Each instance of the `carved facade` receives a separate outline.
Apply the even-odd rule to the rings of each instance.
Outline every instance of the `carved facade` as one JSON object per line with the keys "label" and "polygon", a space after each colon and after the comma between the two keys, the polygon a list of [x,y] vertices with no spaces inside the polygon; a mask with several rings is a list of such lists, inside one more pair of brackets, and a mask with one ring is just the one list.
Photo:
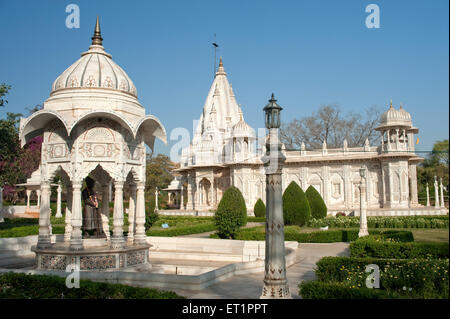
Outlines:
{"label": "carved facade", "polygon": [[[377,129],[380,133],[380,144],[372,147],[367,140],[364,146],[349,148],[347,142],[343,140],[343,147],[338,149],[328,149],[325,142],[321,150],[306,150],[304,146],[295,151],[281,149],[287,159],[283,168],[282,181],[283,191],[293,180],[305,191],[310,186],[315,187],[326,202],[329,212],[333,214],[339,211],[350,213],[355,210],[359,210],[359,187],[360,181],[359,168],[366,168],[367,205],[369,210],[398,209],[421,209],[418,201],[416,167],[423,159],[414,153],[414,136],[419,130],[412,125],[411,116],[402,107],[395,109],[391,103],[390,108],[381,116],[380,125]],[[265,177],[261,158],[263,154],[265,133],[258,132],[261,138],[256,138],[254,130],[244,121],[242,109],[238,104],[221,61],[204,106],[192,143],[183,150],[179,168],[181,191],[187,198],[187,205],[181,209],[200,211],[215,210],[225,190],[232,185],[238,187],[244,196],[248,210],[252,211],[255,203],[260,197],[265,203]]]}

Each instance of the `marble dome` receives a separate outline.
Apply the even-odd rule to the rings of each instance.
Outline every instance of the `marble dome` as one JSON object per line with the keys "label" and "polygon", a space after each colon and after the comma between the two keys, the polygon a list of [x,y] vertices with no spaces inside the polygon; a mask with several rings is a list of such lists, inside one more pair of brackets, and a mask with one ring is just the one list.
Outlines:
{"label": "marble dome", "polygon": [[104,50],[102,43],[102,38],[100,32],[100,26],[97,20],[92,43],[88,51],[82,53],[80,58],[63,72],[53,83],[51,93],[64,89],[85,88],[98,88],[112,90],[116,90],[130,94],[137,98],[137,91],[135,86],[124,70],[112,60],[112,56]]}
{"label": "marble dome", "polygon": [[382,114],[381,119],[381,126],[402,126],[411,127],[412,125],[412,121],[410,113],[404,110],[402,106],[401,105],[399,109],[395,109],[392,105],[391,101],[390,107],[387,111]]}

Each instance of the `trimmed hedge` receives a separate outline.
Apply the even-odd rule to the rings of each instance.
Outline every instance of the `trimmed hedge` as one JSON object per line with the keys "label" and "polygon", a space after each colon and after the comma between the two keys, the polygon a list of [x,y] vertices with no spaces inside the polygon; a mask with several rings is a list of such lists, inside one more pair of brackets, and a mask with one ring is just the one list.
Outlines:
{"label": "trimmed hedge", "polygon": [[216,212],[214,216],[215,225],[217,226],[219,236],[222,238],[233,238],[238,231],[241,226],[245,226],[247,222],[247,210],[246,206],[245,201],[240,190],[236,187],[232,186],[226,190],[222,197],[220,201]]}
{"label": "trimmed hedge", "polygon": [[308,200],[311,210],[311,214],[312,218],[319,219],[325,218],[327,215],[327,207],[322,197],[318,191],[311,185],[310,185],[305,193],[306,196]]}
{"label": "trimmed hedge", "polygon": [[155,236],[170,237],[186,235],[201,233],[207,232],[214,231],[216,228],[215,224],[211,223],[204,223],[190,226],[169,228],[167,229],[151,229],[146,232],[147,236]]}
{"label": "trimmed hedge", "polygon": [[398,258],[402,259],[423,258],[449,258],[449,243],[430,243],[408,242],[387,242],[369,237],[367,238],[362,238],[355,241],[350,244],[350,249],[351,257],[364,257],[387,258]]}
{"label": "trimmed hedge", "polygon": [[266,207],[262,200],[260,199],[258,199],[255,204],[254,207],[254,213],[255,217],[265,217],[266,213]]}
{"label": "trimmed hedge", "polygon": [[[396,217],[380,216],[378,217],[367,217],[368,227],[371,228],[442,228],[449,228],[449,216],[406,216]],[[307,224],[308,227],[318,228],[327,226],[331,228],[348,228],[359,227],[360,222],[359,217],[349,216],[342,216],[338,217],[328,217],[321,219],[311,218]]]}
{"label": "trimmed hedge", "polygon": [[[358,229],[344,230],[337,230],[319,231],[307,233],[300,233],[300,227],[296,226],[285,226],[285,241],[296,241],[302,243],[320,243],[343,242],[350,242],[358,239]],[[388,238],[396,241],[403,242],[414,241],[413,236],[411,232],[407,231],[371,231],[372,235],[369,236],[376,236],[376,238]],[[261,226],[257,227],[247,228],[241,230],[236,234],[235,239],[240,240],[248,240],[265,241],[265,228]],[[213,233],[210,238],[217,238]]]}
{"label": "trimmed hedge", "polygon": [[315,271],[317,278],[320,282],[338,282],[347,286],[354,287],[365,287],[365,281],[368,275],[365,271],[367,265],[374,264],[378,266],[380,271],[380,289],[394,292],[411,297],[430,298],[448,298],[449,292],[449,280],[448,271],[449,263],[448,259],[433,260],[419,259],[391,259],[369,258],[335,257],[324,257],[316,263],[317,267]]}
{"label": "trimmed hedge", "polygon": [[378,289],[360,288],[356,288],[349,287],[341,283],[332,282],[332,283],[316,281],[312,281],[308,282],[304,282],[299,285],[299,293],[303,299],[395,299],[400,297],[397,294]]}
{"label": "trimmed hedge", "polygon": [[0,299],[8,298],[9,299],[184,299],[185,297],[180,296],[173,292],[165,291],[160,291],[155,289],[131,287],[126,285],[116,284],[100,283],[87,280],[80,280],[80,289],[70,289],[66,287],[65,278],[55,276],[41,275],[31,275],[15,273],[5,273],[0,275]]}
{"label": "trimmed hedge", "polygon": [[282,197],[283,203],[283,216],[285,225],[293,225],[304,226],[308,221],[311,217],[311,211],[309,203],[307,198],[305,194],[301,188],[293,181],[292,181],[285,190]]}

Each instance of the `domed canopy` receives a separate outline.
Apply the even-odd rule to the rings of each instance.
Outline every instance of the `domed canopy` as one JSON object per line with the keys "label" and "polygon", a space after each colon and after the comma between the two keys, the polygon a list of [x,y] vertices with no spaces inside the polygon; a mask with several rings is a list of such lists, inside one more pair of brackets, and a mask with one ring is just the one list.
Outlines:
{"label": "domed canopy", "polygon": [[100,27],[98,17],[92,39],[92,44],[87,52],[82,53],[80,58],[62,73],[54,82],[52,86],[52,93],[63,89],[72,88],[100,88],[116,90],[130,94],[137,98],[137,90],[133,83],[124,70],[111,59],[111,55],[107,53],[102,45],[102,38],[100,32]]}
{"label": "domed canopy", "polygon": [[399,109],[395,109],[392,105],[392,100],[390,103],[390,107],[387,111],[382,114],[380,122],[380,126],[377,128],[398,127],[403,127],[412,128],[412,121],[410,113],[404,110],[401,104]]}
{"label": "domed canopy", "polygon": [[251,126],[247,124],[243,118],[243,113],[241,108],[239,106],[239,110],[240,120],[233,127],[233,136],[236,137],[255,137],[255,133],[252,127]]}

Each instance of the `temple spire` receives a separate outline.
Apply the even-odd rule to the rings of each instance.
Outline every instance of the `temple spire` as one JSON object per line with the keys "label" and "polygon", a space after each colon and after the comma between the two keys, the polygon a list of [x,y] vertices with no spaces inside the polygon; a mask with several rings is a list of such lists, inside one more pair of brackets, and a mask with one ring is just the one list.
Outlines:
{"label": "temple spire", "polygon": [[95,24],[94,34],[92,38],[92,45],[98,45],[102,46],[102,40],[100,28],[99,18],[97,15],[96,26]]}
{"label": "temple spire", "polygon": [[218,68],[216,73],[216,77],[218,75],[226,75],[226,73],[224,69],[223,64],[222,57],[220,57],[219,67]]}

